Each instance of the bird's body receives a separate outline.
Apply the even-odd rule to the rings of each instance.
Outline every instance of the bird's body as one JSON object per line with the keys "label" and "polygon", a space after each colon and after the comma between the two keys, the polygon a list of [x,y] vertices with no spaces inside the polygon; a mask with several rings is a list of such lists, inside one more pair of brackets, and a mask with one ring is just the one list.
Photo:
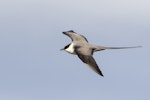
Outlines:
{"label": "bird's body", "polygon": [[71,54],[77,55],[82,61],[83,62],[91,67],[89,68],[93,68],[91,69],[93,70],[98,74],[102,76],[103,76],[103,75],[97,64],[92,55],[93,55],[94,52],[103,50],[108,49],[121,49],[132,48],[136,48],[141,46],[129,47],[109,47],[99,46],[93,45],[88,43],[87,39],[83,36],[79,34],[78,34],[71,30],[71,31],[64,32],[62,33],[68,36],[72,39],[72,43],[69,44],[62,49],[60,50],[64,50]]}

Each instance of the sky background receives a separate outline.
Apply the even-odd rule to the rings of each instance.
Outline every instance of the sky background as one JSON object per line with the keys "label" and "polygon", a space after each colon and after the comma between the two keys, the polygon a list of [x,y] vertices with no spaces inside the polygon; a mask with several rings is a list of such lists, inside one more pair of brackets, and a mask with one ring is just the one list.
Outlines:
{"label": "sky background", "polygon": [[[0,3],[0,100],[150,100],[150,0],[1,0]],[[90,43],[105,46],[131,46],[142,45],[142,48],[121,50],[108,50],[95,53],[94,57],[104,75],[104,77],[99,76],[90,69],[77,58],[78,57],[59,50],[72,41],[61,33],[64,31],[72,30],[85,36]]]}

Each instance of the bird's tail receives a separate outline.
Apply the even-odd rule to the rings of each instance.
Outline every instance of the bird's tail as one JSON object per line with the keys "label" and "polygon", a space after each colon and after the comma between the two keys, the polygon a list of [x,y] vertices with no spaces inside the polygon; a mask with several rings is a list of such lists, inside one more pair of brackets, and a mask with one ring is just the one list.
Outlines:
{"label": "bird's tail", "polygon": [[143,46],[138,46],[126,47],[110,47],[100,46],[96,46],[95,51],[99,51],[109,49],[126,49],[135,48],[139,48]]}
{"label": "bird's tail", "polygon": [[135,48],[139,48],[143,46],[133,46],[131,47],[103,47],[106,49],[126,49]]}

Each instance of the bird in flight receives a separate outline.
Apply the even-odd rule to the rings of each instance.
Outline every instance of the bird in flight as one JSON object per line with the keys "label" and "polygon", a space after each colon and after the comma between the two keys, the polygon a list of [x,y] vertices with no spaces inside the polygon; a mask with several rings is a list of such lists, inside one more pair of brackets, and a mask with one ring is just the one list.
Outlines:
{"label": "bird in flight", "polygon": [[82,62],[86,64],[94,71],[98,74],[102,76],[104,76],[102,72],[98,66],[95,60],[92,55],[93,55],[94,52],[99,51],[105,50],[108,49],[121,49],[136,48],[140,47],[142,46],[126,47],[109,47],[101,46],[90,44],[89,44],[87,39],[82,35],[78,34],[72,30],[68,31],[62,33],[70,37],[72,41],[71,43],[67,45],[62,49],[60,50],[65,50],[67,52],[71,54],[77,55],[81,60]]}

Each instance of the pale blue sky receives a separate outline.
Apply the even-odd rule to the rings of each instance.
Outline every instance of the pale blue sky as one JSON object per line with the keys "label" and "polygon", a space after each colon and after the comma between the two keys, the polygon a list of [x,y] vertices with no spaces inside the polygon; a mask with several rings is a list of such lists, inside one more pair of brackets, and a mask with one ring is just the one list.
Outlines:
{"label": "pale blue sky", "polygon": [[[0,3],[0,100],[150,100],[150,94],[150,42],[150,0],[82,0],[1,0]],[[71,41],[69,38],[62,34],[62,31],[67,31],[72,30],[83,35],[88,39],[90,43],[108,46],[131,46],[142,45],[143,48],[123,50],[108,50],[95,53],[94,56],[105,77],[101,77],[96,74],[84,64],[77,57],[61,51],[59,50]]]}

